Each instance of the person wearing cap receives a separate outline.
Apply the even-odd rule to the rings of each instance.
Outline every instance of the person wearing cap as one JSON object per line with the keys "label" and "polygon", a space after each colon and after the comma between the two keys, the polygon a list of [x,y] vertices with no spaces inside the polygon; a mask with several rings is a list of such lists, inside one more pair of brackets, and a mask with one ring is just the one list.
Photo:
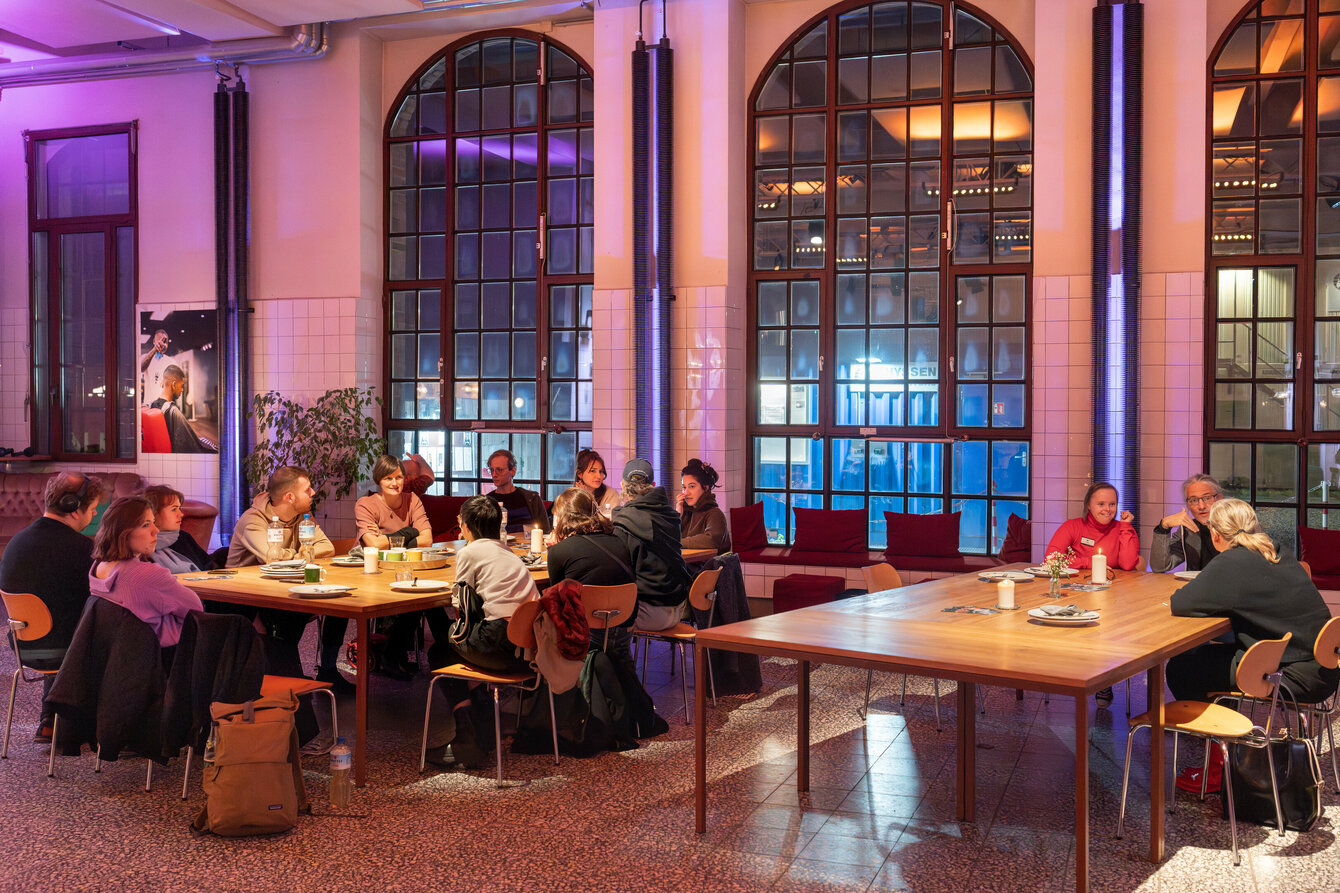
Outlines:
{"label": "person wearing cap", "polygon": [[496,489],[487,495],[507,510],[507,533],[521,533],[527,530],[534,524],[538,524],[544,533],[549,533],[551,529],[550,519],[542,498],[538,492],[514,486],[513,481],[517,466],[515,455],[506,449],[499,449],[492,453],[487,460],[487,469]]}
{"label": "person wearing cap", "polygon": [[613,511],[614,533],[623,541],[632,560],[638,588],[638,611],[635,624],[638,629],[656,631],[671,628],[682,619],[692,578],[681,554],[680,517],[671,504],[664,488],[655,485],[652,465],[646,459],[636,458],[625,464],[622,477],[623,505]]}

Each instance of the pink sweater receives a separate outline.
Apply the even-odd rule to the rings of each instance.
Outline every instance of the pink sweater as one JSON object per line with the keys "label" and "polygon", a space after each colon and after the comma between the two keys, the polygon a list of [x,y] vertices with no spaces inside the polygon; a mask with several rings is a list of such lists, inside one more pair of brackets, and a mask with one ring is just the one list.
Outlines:
{"label": "pink sweater", "polygon": [[108,600],[123,607],[152,627],[162,647],[174,646],[179,641],[185,618],[191,610],[204,610],[200,598],[191,590],[182,585],[167,569],[152,563],[132,559],[110,563],[111,570],[106,578],[98,578],[94,572],[108,563],[96,563],[89,575],[89,586],[91,594]]}
{"label": "pink sweater", "polygon": [[1092,567],[1092,555],[1100,548],[1108,560],[1108,566],[1115,569],[1134,570],[1140,561],[1138,535],[1131,523],[1115,520],[1104,526],[1097,525],[1091,514],[1086,513],[1084,518],[1066,520],[1053,536],[1047,546],[1046,554],[1073,548],[1074,554],[1069,563],[1071,568],[1082,569]]}
{"label": "pink sweater", "polygon": [[410,525],[420,532],[416,542],[416,549],[431,546],[430,525],[422,502],[416,494],[405,492],[402,496],[400,509],[394,512],[378,492],[358,499],[355,505],[355,519],[358,528],[357,533],[359,544],[363,544],[363,537],[368,534],[389,535]]}

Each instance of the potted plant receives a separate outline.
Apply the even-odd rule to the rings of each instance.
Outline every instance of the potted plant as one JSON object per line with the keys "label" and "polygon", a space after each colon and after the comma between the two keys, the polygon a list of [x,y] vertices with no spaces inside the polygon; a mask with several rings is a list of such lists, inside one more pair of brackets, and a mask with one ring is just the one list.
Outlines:
{"label": "potted plant", "polygon": [[380,411],[382,398],[374,396],[372,388],[350,388],[328,390],[308,406],[287,398],[273,390],[254,396],[250,416],[256,422],[258,445],[244,460],[244,471],[254,493],[263,488],[272,471],[284,466],[297,466],[309,472],[314,490],[313,511],[329,495],[338,500],[347,496],[368,472],[377,458],[386,451],[386,443],[377,430],[374,409]]}

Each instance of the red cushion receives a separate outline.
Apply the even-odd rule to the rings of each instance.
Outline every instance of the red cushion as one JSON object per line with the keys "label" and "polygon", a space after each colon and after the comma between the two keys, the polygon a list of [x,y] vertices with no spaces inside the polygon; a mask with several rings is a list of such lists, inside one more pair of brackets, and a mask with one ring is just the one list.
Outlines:
{"label": "red cushion", "polygon": [[460,496],[437,496],[425,495],[420,497],[433,532],[439,541],[449,541],[459,539],[460,534],[457,522],[461,508],[470,497]]}
{"label": "red cushion", "polygon": [[954,558],[962,556],[959,547],[960,512],[936,514],[911,514],[884,512],[888,535],[886,554],[893,555]]}
{"label": "red cushion", "polygon": [[775,580],[773,587],[773,612],[778,613],[833,601],[835,596],[846,588],[845,578],[799,574],[793,574]]}
{"label": "red cushion", "polygon": [[761,501],[748,506],[730,509],[731,542],[737,552],[764,548],[768,545],[764,517],[764,503]]}
{"label": "red cushion", "polygon": [[1308,562],[1315,578],[1319,575],[1333,575],[1340,574],[1340,531],[1319,529],[1300,526],[1297,530],[1300,550],[1300,560]]}
{"label": "red cushion", "polygon": [[866,512],[862,509],[841,510],[827,509],[814,509],[795,507],[794,511],[796,520],[793,550],[805,552],[833,552],[846,553],[866,551]]}
{"label": "red cushion", "polygon": [[1031,522],[1021,518],[1012,512],[1007,522],[1007,534],[998,556],[1006,563],[1025,561],[1031,561]]}

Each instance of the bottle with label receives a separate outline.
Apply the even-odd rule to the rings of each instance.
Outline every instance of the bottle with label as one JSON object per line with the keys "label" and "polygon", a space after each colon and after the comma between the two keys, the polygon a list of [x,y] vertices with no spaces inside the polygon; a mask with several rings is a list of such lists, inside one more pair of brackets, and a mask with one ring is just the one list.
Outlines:
{"label": "bottle with label", "polygon": [[505,505],[499,503],[501,512],[500,535],[500,539],[506,543],[506,539],[508,522],[508,513]]}
{"label": "bottle with label", "polygon": [[316,537],[316,523],[309,512],[303,516],[298,526],[298,537],[303,557],[310,563],[314,557],[313,545]]}
{"label": "bottle with label", "polygon": [[267,532],[267,547],[266,558],[267,562],[279,561],[284,559],[284,548],[283,544],[286,532],[285,526],[280,521],[277,516],[272,516]]}
{"label": "bottle with label", "polygon": [[330,752],[331,760],[331,776],[329,786],[329,800],[332,806],[346,806],[350,803],[352,791],[351,769],[352,765],[352,750],[341,735]]}

